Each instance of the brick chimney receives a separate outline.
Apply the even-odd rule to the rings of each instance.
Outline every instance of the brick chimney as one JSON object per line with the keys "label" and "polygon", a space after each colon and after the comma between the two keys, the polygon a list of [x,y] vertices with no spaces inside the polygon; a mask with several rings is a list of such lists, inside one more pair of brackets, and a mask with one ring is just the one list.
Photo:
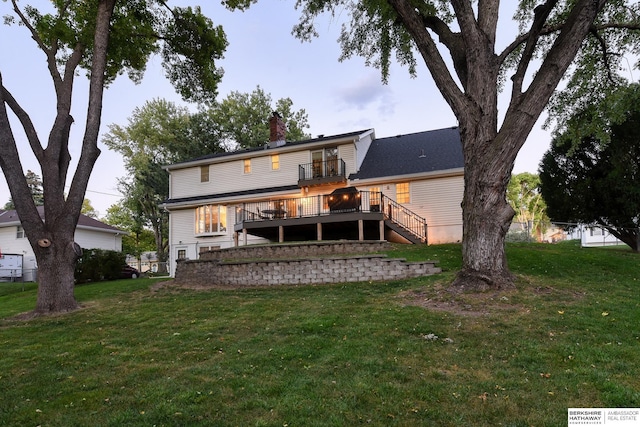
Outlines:
{"label": "brick chimney", "polygon": [[286,133],[286,126],[279,113],[274,111],[272,116],[269,120],[270,130],[270,142],[274,142],[285,141]]}

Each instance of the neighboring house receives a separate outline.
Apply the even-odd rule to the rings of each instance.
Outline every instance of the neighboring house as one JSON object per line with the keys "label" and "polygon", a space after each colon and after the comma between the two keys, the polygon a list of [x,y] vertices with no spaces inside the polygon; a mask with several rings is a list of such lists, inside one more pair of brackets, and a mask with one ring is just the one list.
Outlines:
{"label": "neighboring house", "polygon": [[157,256],[157,252],[153,251],[146,251],[141,254],[139,258],[135,256],[131,255],[126,255],[126,263],[130,266],[135,268],[142,273],[151,272],[156,273],[159,269],[159,262]]}
{"label": "neighboring house", "polygon": [[[0,211],[0,250],[3,256],[11,254],[22,255],[23,259],[23,281],[35,281],[35,272],[37,268],[35,256],[23,229],[21,223],[15,210]],[[79,218],[74,238],[76,243],[85,249],[98,249],[122,251],[122,237],[126,232],[81,214]],[[42,218],[44,214],[43,207],[37,207]]]}
{"label": "neighboring house", "polygon": [[618,239],[604,228],[594,225],[589,226],[580,226],[581,244],[582,247],[592,247],[609,246],[624,245],[624,243]]}
{"label": "neighboring house", "polygon": [[204,251],[254,243],[313,240],[353,239],[358,240],[384,240],[420,243],[439,243],[460,241],[462,237],[463,156],[458,128],[450,128],[377,139],[373,129],[286,143],[282,121],[275,113],[271,120],[271,141],[262,147],[212,155],[166,166],[169,175],[169,198],[163,205],[170,214],[169,224],[170,270],[173,276],[176,258],[196,259]]}

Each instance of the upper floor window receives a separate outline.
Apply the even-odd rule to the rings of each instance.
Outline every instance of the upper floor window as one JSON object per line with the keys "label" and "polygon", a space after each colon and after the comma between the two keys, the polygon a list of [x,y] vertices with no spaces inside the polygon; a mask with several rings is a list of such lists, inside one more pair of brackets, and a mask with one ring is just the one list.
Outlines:
{"label": "upper floor window", "polygon": [[25,234],[24,230],[21,226],[17,226],[17,230],[16,237],[17,239],[21,239],[26,237]]}
{"label": "upper floor window", "polygon": [[396,186],[396,201],[399,203],[410,203],[409,182],[404,182],[406,183],[397,183]]}
{"label": "upper floor window", "polygon": [[200,182],[209,182],[209,165],[205,165],[200,167]]}
{"label": "upper floor window", "polygon": [[224,233],[227,229],[226,206],[216,205],[205,205],[197,208],[196,212],[195,235],[217,233]]}
{"label": "upper floor window", "polygon": [[245,159],[243,163],[243,168],[244,174],[250,174],[251,172],[251,159]]}
{"label": "upper floor window", "polygon": [[280,161],[278,153],[273,155],[271,155],[271,169],[274,170],[279,170],[280,166]]}

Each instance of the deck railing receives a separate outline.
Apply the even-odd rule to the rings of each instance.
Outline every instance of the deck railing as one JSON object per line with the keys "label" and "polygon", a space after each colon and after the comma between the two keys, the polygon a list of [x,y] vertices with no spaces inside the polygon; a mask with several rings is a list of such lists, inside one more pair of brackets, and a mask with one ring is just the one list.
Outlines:
{"label": "deck railing", "polygon": [[[281,199],[277,199],[266,201],[244,203],[236,212],[236,224],[248,221],[263,221],[277,219],[305,218],[338,213],[330,210],[330,199],[331,195],[322,195],[305,197]],[[381,193],[377,192],[359,191],[358,196],[359,202],[356,207],[347,211],[353,212],[381,212],[380,207]],[[344,210],[340,212],[348,212]]]}
{"label": "deck railing", "polygon": [[425,219],[380,192],[361,191],[357,193],[358,202],[354,208],[345,210],[331,211],[331,194],[296,198],[278,199],[265,201],[244,203],[236,212],[236,224],[254,221],[265,221],[286,219],[305,218],[349,212],[380,212],[384,214],[384,218],[390,220],[399,226],[425,241],[427,237],[427,224]]}
{"label": "deck railing", "polygon": [[404,206],[389,198],[383,195],[382,194],[383,204],[385,208],[385,217],[424,241],[427,241],[427,224],[426,219],[418,215]]}

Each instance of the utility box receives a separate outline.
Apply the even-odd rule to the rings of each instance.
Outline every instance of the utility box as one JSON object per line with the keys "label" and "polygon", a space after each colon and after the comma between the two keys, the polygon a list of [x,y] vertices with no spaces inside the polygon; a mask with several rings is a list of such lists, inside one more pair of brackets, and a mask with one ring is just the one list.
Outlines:
{"label": "utility box", "polygon": [[7,281],[11,281],[22,280],[23,272],[23,254],[0,254],[0,280]]}

